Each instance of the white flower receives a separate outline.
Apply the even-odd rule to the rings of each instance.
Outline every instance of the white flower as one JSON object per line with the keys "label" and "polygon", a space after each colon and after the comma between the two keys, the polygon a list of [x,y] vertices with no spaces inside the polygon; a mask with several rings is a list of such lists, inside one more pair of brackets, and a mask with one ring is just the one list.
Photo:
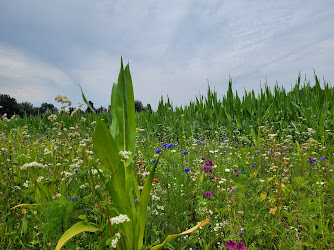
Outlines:
{"label": "white flower", "polygon": [[48,118],[48,120],[52,121],[52,122],[57,120],[57,116],[55,114],[51,114]]}
{"label": "white flower", "polygon": [[52,154],[51,153],[51,151],[46,148],[44,150],[44,155]]}
{"label": "white flower", "polygon": [[43,178],[44,180],[44,176],[39,176],[37,180],[37,182],[40,182]]}
{"label": "white flower", "polygon": [[161,206],[157,205],[157,209],[162,210],[164,210],[164,206]]}
{"label": "white flower", "polygon": [[225,169],[226,172],[230,172],[230,169]]}
{"label": "white flower", "polygon": [[125,222],[129,222],[130,220],[127,215],[121,214],[118,216],[114,217],[110,219],[110,221],[112,225],[115,224],[120,224]]}
{"label": "white flower", "polygon": [[121,236],[120,233],[116,233],[114,237],[116,237],[112,240],[111,244],[113,248],[116,248],[117,247],[117,243]]}
{"label": "white flower", "polygon": [[22,185],[27,188],[29,187],[29,182],[30,184],[29,180],[25,180],[27,181]]}
{"label": "white flower", "polygon": [[124,158],[122,159],[128,159],[130,154],[131,156],[132,154],[132,152],[128,151],[120,151],[119,154],[120,155]]}
{"label": "white flower", "polygon": [[30,162],[32,163],[27,163],[22,166],[21,165],[21,170],[25,170],[29,167],[37,167],[44,168],[44,165],[36,162]]}

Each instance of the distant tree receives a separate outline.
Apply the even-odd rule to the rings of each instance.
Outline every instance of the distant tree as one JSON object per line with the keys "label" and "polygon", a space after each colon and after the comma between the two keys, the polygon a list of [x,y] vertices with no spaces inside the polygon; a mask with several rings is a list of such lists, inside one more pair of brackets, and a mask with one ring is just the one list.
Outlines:
{"label": "distant tree", "polygon": [[19,115],[20,113],[19,105],[18,104],[15,98],[10,97],[8,94],[0,94],[0,112],[1,116],[6,113],[8,118],[12,117],[14,114]]}
{"label": "distant tree", "polygon": [[100,108],[96,109],[96,112],[100,114],[105,112],[108,110],[102,106]]}
{"label": "distant tree", "polygon": [[32,116],[38,114],[34,112],[38,111],[34,108],[34,107],[32,103],[28,102],[23,102],[18,104],[20,112],[20,115],[24,116],[26,113],[26,116]]}
{"label": "distant tree", "polygon": [[152,109],[150,104],[147,104],[146,108],[146,112],[148,112],[152,113]]}
{"label": "distant tree", "polygon": [[[94,105],[92,101],[89,101],[90,106],[94,109],[93,110],[97,111],[96,110],[94,107]],[[88,106],[85,112],[90,113],[92,112],[90,108]]]}
{"label": "distant tree", "polygon": [[140,112],[144,111],[145,109],[141,101],[137,100],[135,100],[135,112],[139,113]]}
{"label": "distant tree", "polygon": [[47,103],[42,103],[39,109],[39,113],[42,115],[46,114],[49,110],[50,113],[54,113],[58,111],[58,110],[53,104]]}

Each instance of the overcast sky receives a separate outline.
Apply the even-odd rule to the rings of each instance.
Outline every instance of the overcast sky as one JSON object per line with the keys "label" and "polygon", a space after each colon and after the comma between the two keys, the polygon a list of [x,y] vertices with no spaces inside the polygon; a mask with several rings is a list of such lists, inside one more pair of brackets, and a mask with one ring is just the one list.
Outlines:
{"label": "overcast sky", "polygon": [[206,92],[208,84],[217,90],[219,97],[226,94],[229,76],[232,77],[233,87],[239,94],[254,89],[257,93],[262,82],[274,87],[276,82],[288,90],[295,84],[299,72],[314,84],[313,68],[323,83],[323,78],[333,86],[334,74],[334,1],[329,0],[243,1],[218,1],[172,0],[164,1],[78,0],[36,1],[0,0],[0,93],[15,97],[18,102],[28,101],[38,106],[43,102],[56,104],[54,98],[57,94],[66,96],[73,102],[73,106],[82,101],[79,85],[81,85],[87,98],[93,101],[95,107],[105,106],[109,105],[112,83],[117,81],[122,56],[125,63],[129,62],[134,88],[135,99],[156,107],[161,96],[169,96],[174,105],[178,106],[187,104],[197,96]]}

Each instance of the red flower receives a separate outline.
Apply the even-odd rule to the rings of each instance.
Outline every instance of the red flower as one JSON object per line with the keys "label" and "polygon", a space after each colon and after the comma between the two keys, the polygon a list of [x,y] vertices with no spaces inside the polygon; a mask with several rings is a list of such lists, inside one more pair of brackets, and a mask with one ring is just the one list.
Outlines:
{"label": "red flower", "polygon": [[158,183],[160,181],[156,178],[152,179],[154,180],[154,182]]}

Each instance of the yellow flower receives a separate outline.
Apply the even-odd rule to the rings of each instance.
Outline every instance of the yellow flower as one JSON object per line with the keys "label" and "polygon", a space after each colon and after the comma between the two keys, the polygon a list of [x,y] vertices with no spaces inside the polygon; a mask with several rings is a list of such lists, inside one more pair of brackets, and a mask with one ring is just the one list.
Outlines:
{"label": "yellow flower", "polygon": [[270,208],[270,212],[269,213],[273,214],[274,216],[277,210],[277,207],[274,208]]}

